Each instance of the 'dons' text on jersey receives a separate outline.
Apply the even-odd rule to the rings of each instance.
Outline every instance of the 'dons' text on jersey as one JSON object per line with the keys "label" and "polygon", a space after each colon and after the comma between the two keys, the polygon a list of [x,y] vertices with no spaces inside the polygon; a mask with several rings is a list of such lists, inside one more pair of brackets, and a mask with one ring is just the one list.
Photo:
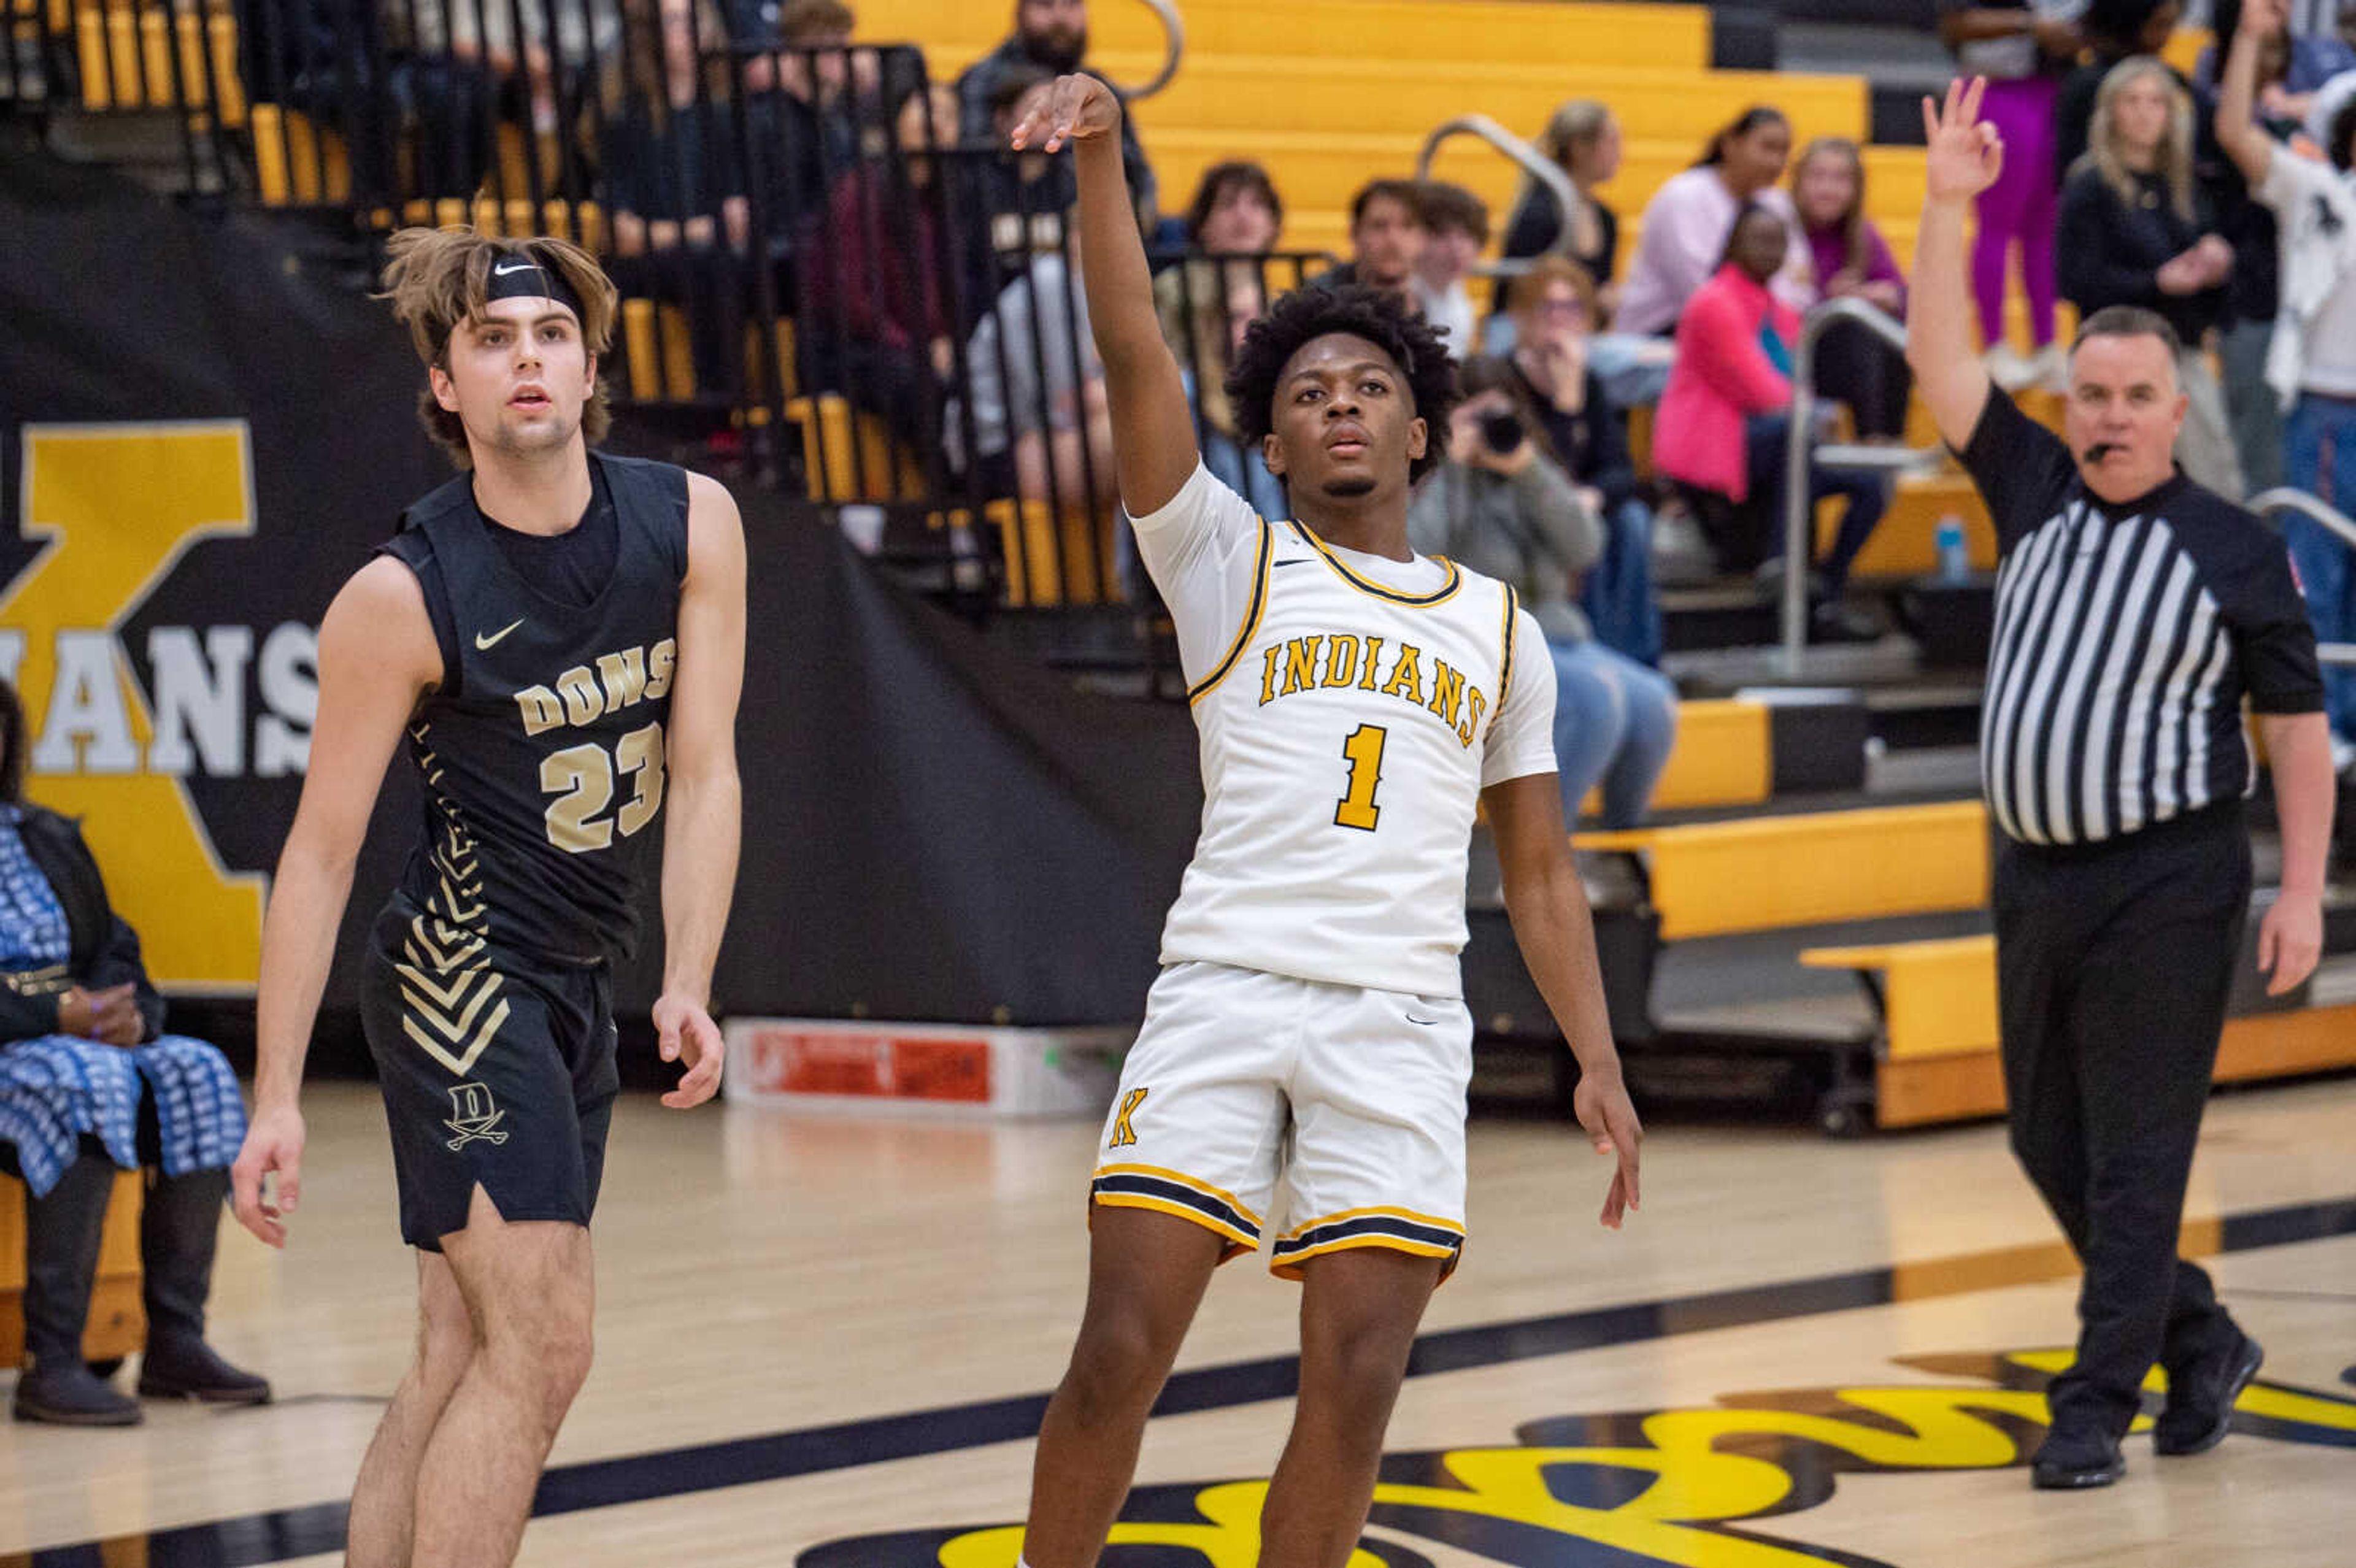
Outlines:
{"label": "'dons' text on jersey", "polygon": [[1517,602],[1509,587],[1441,560],[1435,587],[1406,593],[1372,579],[1298,524],[1259,522],[1256,584],[1241,626],[1222,659],[1207,671],[1189,670],[1206,798],[1198,846],[1164,932],[1162,962],[1209,961],[1342,984],[1438,996],[1458,994],[1467,848],[1483,785],[1488,732],[1514,682]]}
{"label": "'dons' text on jersey", "polygon": [[454,938],[480,937],[504,947],[580,961],[632,952],[640,928],[638,894],[650,869],[665,795],[666,729],[677,656],[676,618],[686,566],[688,496],[682,469],[595,453],[593,511],[607,506],[616,535],[612,573],[588,603],[570,603],[519,572],[462,476],[412,507],[388,549],[417,571],[442,644],[446,678],[419,704],[409,729],[410,750],[423,785],[425,836],[405,872],[401,893],[446,948]]}

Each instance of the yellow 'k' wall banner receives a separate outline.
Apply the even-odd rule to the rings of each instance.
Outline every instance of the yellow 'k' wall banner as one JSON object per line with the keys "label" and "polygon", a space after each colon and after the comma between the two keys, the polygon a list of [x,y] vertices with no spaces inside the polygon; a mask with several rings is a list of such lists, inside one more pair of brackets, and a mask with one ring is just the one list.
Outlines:
{"label": "yellow 'k' wall banner", "polygon": [[0,672],[17,686],[30,730],[27,797],[81,819],[118,912],[140,933],[149,970],[160,987],[179,992],[250,991],[258,975],[263,877],[226,869],[186,784],[192,773],[268,777],[302,772],[316,700],[314,630],[305,624],[147,627],[144,648],[151,688],[144,688],[124,639],[127,624],[187,551],[203,540],[252,537],[257,521],[249,432],[243,420],[23,425],[20,530],[36,555],[0,592]]}

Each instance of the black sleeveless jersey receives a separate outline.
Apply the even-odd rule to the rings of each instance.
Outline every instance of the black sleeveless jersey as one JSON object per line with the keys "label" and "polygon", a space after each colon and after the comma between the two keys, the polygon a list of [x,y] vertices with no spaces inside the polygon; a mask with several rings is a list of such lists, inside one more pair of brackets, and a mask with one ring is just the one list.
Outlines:
{"label": "black sleeveless jersey", "polygon": [[688,559],[686,472],[671,465],[592,453],[594,502],[612,506],[618,540],[614,567],[600,596],[582,606],[537,587],[510,560],[463,475],[412,506],[383,549],[417,573],[443,649],[444,677],[412,715],[408,743],[423,785],[424,839],[412,854],[397,897],[433,923],[439,951],[477,939],[565,962],[627,955],[638,941],[640,896],[655,855],[665,790],[666,730],[676,658],[676,616]]}

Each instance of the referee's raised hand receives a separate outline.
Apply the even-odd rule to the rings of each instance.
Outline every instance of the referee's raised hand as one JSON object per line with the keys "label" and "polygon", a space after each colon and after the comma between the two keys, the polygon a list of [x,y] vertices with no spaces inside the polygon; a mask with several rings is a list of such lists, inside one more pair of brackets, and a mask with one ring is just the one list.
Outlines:
{"label": "referee's raised hand", "polygon": [[1123,117],[1119,98],[1102,80],[1085,74],[1071,74],[1058,78],[1044,95],[1033,95],[1029,111],[1012,131],[1010,143],[1015,150],[1035,149],[1052,155],[1068,143],[1118,135]]}
{"label": "referee's raised hand", "polygon": [[1943,107],[1926,95],[1922,104],[1927,144],[1926,194],[1931,201],[1961,201],[1974,198],[1995,184],[2003,167],[2004,147],[1996,125],[1980,121],[1980,109],[1987,87],[1986,78],[1975,77],[1967,82],[1959,80],[1950,83]]}

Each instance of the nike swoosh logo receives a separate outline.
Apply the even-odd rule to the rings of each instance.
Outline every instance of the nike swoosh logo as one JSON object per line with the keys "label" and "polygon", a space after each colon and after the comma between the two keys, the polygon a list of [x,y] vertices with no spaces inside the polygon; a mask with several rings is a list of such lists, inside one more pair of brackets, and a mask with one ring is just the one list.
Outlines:
{"label": "nike swoosh logo", "polygon": [[487,651],[522,625],[524,622],[521,617],[504,628],[487,636],[478,631],[475,636],[475,646],[479,651]]}
{"label": "nike swoosh logo", "polygon": [[1436,1026],[1440,1020],[1434,1019],[1427,1019],[1418,1018],[1412,1015],[1403,1015],[1408,1023],[1419,1026]]}
{"label": "nike swoosh logo", "polygon": [[528,261],[512,261],[496,265],[492,270],[492,276],[505,276],[530,270],[536,270],[537,263]]}
{"label": "nike swoosh logo", "polygon": [[1280,569],[1291,566],[1312,563],[1311,558],[1295,558],[1274,562],[1271,569]]}

